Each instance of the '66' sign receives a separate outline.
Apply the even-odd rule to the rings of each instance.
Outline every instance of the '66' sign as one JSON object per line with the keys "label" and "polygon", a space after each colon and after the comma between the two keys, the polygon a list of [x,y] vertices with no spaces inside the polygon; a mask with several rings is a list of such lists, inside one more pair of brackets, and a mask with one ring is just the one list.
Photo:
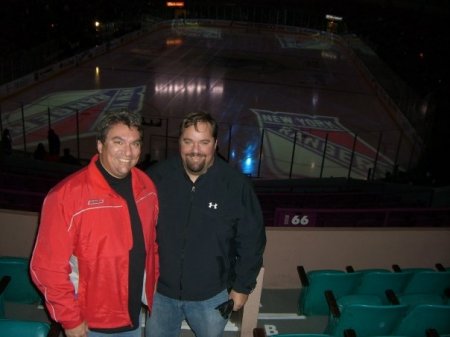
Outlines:
{"label": "'66' sign", "polygon": [[277,208],[275,212],[275,217],[274,226],[280,226],[303,227],[308,227],[315,226],[316,218],[316,214],[315,212],[303,209],[287,208]]}

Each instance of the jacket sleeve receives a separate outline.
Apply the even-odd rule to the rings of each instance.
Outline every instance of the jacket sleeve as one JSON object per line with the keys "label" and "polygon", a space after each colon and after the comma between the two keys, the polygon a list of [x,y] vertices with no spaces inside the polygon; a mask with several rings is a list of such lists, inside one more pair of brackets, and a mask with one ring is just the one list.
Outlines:
{"label": "jacket sleeve", "polygon": [[69,261],[73,253],[74,239],[70,215],[66,215],[64,209],[64,199],[59,195],[61,191],[56,192],[51,191],[44,201],[42,209],[38,233],[30,265],[30,271],[32,279],[44,296],[48,312],[55,321],[60,322],[65,329],[74,328],[83,322],[83,318],[77,301],[75,288],[69,278],[72,269]]}
{"label": "jacket sleeve", "polygon": [[235,240],[236,257],[235,266],[235,278],[232,289],[240,293],[250,294],[255,287],[256,280],[263,263],[263,254],[266,242],[265,228],[263,218],[259,201],[251,185],[247,181],[243,185],[241,199],[242,206],[241,213],[242,215],[237,225]]}

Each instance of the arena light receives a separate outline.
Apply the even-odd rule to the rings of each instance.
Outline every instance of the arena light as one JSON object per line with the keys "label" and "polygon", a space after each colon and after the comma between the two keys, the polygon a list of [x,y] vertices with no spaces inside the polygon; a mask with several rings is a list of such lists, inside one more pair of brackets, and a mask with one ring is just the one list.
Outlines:
{"label": "arena light", "polygon": [[95,22],[94,20],[94,25],[95,29],[97,32],[100,31],[102,25],[100,21],[96,20]]}
{"label": "arena light", "polygon": [[344,19],[341,17],[332,15],[328,14],[327,13],[326,18],[327,20],[336,21],[341,21]]}
{"label": "arena light", "polygon": [[167,2],[166,3],[166,7],[184,7],[184,1],[169,1]]}
{"label": "arena light", "polygon": [[166,41],[166,46],[178,46],[183,44],[183,39],[179,38],[167,38]]}

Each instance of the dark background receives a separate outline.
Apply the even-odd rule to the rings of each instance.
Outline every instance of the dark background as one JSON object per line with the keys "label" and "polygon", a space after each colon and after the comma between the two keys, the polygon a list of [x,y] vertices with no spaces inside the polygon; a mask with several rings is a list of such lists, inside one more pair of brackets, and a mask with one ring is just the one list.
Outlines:
{"label": "dark background", "polygon": [[[248,6],[275,9],[295,10],[313,17],[322,18],[327,14],[342,16],[344,24],[342,33],[354,33],[367,43],[377,54],[427,105],[427,122],[429,126],[423,137],[426,147],[419,165],[413,170],[422,175],[432,176],[433,183],[447,186],[450,182],[447,172],[445,155],[450,147],[450,142],[447,130],[450,126],[450,105],[449,68],[448,64],[450,43],[448,28],[450,15],[450,1],[446,0],[297,0],[262,1],[186,0],[186,7],[199,5],[212,6],[222,5],[231,7]],[[153,0],[2,0],[0,15],[0,55],[3,71],[5,64],[24,55],[35,48],[41,48],[49,62],[69,56],[99,43],[99,37],[92,24],[94,20],[114,23],[111,38],[139,28],[142,17],[156,15],[165,8],[165,1]]]}

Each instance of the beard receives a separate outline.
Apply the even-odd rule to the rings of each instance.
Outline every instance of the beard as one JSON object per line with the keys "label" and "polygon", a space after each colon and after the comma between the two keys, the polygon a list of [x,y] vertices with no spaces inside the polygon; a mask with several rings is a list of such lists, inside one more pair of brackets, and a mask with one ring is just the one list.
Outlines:
{"label": "beard", "polygon": [[203,173],[206,167],[206,156],[202,154],[198,153],[191,153],[185,156],[185,165],[188,170],[192,173],[195,174]]}

